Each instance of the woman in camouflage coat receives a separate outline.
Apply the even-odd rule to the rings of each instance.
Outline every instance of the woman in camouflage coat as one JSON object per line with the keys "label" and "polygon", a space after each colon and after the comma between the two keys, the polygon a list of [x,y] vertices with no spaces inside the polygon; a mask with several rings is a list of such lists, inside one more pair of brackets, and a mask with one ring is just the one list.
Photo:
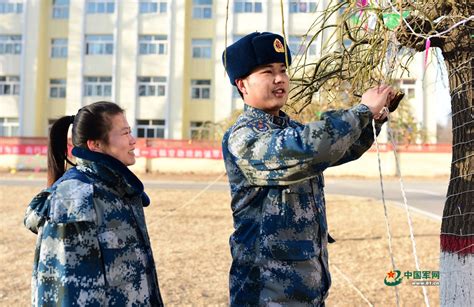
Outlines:
{"label": "woman in camouflage coat", "polygon": [[[51,129],[48,152],[48,181],[50,186],[35,197],[28,207],[24,221],[27,228],[38,234],[32,280],[32,304],[36,306],[48,305],[65,306],[163,306],[158,284],[157,275],[145,222],[143,207],[149,205],[150,201],[141,182],[127,167],[135,163],[134,150],[135,142],[122,109],[112,102],[98,102],[80,109],[76,116],[65,116],[56,121]],[[72,123],[72,139],[74,146],[72,153],[76,158],[78,165],[65,171],[67,159],[67,130]]]}

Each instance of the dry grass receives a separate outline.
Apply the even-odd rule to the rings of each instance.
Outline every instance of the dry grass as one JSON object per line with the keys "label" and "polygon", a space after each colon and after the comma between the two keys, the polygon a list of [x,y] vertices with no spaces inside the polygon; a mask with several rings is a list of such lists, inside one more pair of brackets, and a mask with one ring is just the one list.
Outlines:
{"label": "dry grass", "polygon": [[[396,303],[394,287],[386,287],[383,281],[387,273],[392,268],[389,251],[387,233],[382,203],[371,199],[339,197],[330,197],[328,201],[328,222],[331,233],[338,242],[329,247],[330,259],[332,268],[333,284],[327,305],[363,305],[367,304],[333,267],[339,268],[364,295],[372,304],[382,306],[394,306]],[[421,271],[439,271],[439,244],[440,223],[421,216],[411,214],[415,236],[417,254]],[[406,213],[404,209],[388,205],[388,212],[390,227],[392,235],[392,248],[396,266],[402,272],[416,270]],[[422,287],[413,286],[405,279],[397,288],[399,289],[401,306],[424,306]],[[431,306],[439,306],[439,290],[437,286],[427,287]]]}
{"label": "dry grass", "polygon": [[[190,203],[187,202],[197,195],[197,191],[165,190],[148,190],[153,204],[146,209],[147,223],[157,263],[160,285],[166,305],[228,305],[228,284],[227,277],[230,261],[228,238],[232,231],[232,219],[229,204],[230,199],[227,192],[208,191]],[[328,196],[328,220],[331,232],[338,242],[330,246],[330,257],[333,283],[327,306],[358,306],[367,304],[338,272],[335,266],[344,273],[373,305],[395,306],[394,288],[385,286],[383,280],[391,265],[388,251],[383,209],[381,203],[368,199]],[[19,187],[0,187],[1,224],[0,243],[0,306],[26,306],[29,302],[29,288],[35,236],[23,227],[22,222],[25,207],[38,188]],[[419,216],[413,216],[417,247],[421,270],[438,270],[439,240],[439,223]],[[397,265],[401,271],[415,270],[405,212],[399,208],[389,207],[389,214],[394,239],[393,248]],[[402,306],[423,305],[422,288],[413,286],[404,281],[399,287]],[[428,287],[431,305],[438,305],[438,287]]]}

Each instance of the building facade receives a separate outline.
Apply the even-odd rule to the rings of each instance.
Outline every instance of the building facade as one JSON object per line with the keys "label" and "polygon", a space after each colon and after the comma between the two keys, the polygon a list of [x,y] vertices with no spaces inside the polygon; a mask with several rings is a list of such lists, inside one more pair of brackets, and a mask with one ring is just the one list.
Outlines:
{"label": "building facade", "polygon": [[[45,136],[51,123],[60,116],[75,114],[79,108],[94,101],[105,100],[117,102],[125,109],[128,120],[138,137],[181,139],[192,138],[203,131],[205,122],[215,122],[225,119],[236,109],[242,108],[243,103],[230,84],[223,68],[221,56],[226,45],[253,31],[265,31],[282,32],[280,0],[231,0],[227,11],[227,1],[205,0],[0,0],[0,136]],[[314,20],[316,8],[324,6],[326,0],[314,1],[285,0],[284,5],[285,30],[291,50],[297,53],[302,38]],[[435,103],[428,96],[431,91],[425,89],[430,83],[422,78],[422,58],[413,62],[417,69],[412,78],[401,81],[411,99],[416,117],[432,135],[436,135]],[[316,42],[308,52],[309,57],[317,57],[322,42]]]}

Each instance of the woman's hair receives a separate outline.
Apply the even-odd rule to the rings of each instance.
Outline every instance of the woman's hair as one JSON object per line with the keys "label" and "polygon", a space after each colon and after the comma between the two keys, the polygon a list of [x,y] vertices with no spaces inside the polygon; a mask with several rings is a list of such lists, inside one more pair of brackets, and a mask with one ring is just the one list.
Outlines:
{"label": "woman's hair", "polygon": [[87,149],[87,140],[99,140],[108,145],[108,134],[111,129],[111,117],[125,111],[115,103],[103,101],[99,101],[81,108],[75,116],[64,116],[55,121],[51,128],[48,143],[48,186],[51,185],[65,173],[67,163],[74,165],[67,157],[67,138],[69,126],[72,124],[72,142],[75,147],[81,147]]}

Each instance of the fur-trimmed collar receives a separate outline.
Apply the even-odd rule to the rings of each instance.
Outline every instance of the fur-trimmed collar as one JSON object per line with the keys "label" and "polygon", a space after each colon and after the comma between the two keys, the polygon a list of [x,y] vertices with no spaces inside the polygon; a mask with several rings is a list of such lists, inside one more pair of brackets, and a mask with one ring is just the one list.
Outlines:
{"label": "fur-trimmed collar", "polygon": [[128,195],[141,195],[144,207],[150,203],[150,201],[144,190],[143,183],[120,161],[109,155],[92,151],[79,147],[74,147],[72,150],[72,154],[82,160],[78,160],[78,167],[90,168],[99,177],[112,185],[117,184],[115,179],[121,179],[121,180],[125,186],[125,193]]}

